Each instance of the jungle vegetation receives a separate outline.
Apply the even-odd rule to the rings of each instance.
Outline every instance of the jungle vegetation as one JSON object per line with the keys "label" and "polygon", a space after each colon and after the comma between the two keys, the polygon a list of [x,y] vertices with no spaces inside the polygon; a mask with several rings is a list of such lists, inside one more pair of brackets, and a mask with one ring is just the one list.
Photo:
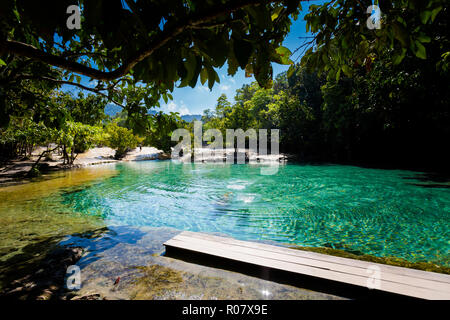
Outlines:
{"label": "jungle vegetation", "polygon": [[[118,158],[130,147],[142,142],[170,151],[170,131],[184,125],[177,114],[148,114],[149,109],[158,108],[160,99],[168,101],[174,88],[208,83],[210,88],[220,81],[216,69],[226,65],[231,76],[240,68],[257,81],[238,90],[232,104],[223,96],[203,117],[206,126],[218,128],[280,128],[282,151],[298,154],[304,160],[386,165],[444,170],[448,159],[445,146],[449,140],[449,64],[450,58],[448,0],[412,0],[376,1],[383,13],[379,17],[381,28],[368,28],[366,22],[370,16],[366,11],[373,1],[357,0],[333,0],[307,8],[303,0],[262,1],[252,0],[171,0],[167,1],[137,0],[4,0],[0,12],[0,154],[4,158],[28,155],[34,146],[56,144],[64,150],[64,159],[70,165],[78,153],[96,144],[112,145],[117,151]],[[299,39],[300,64],[291,61],[291,52],[281,44],[301,10],[308,10],[305,21],[312,38]],[[74,4],[80,7],[82,29],[68,29],[66,8]],[[104,114],[106,103],[114,103],[124,108],[117,120],[108,119]],[[288,71],[273,79],[272,63],[291,65]],[[90,94],[71,95],[62,90],[63,86],[74,86]],[[81,76],[96,82],[95,87],[83,85]],[[113,137],[126,137],[124,144]]]}

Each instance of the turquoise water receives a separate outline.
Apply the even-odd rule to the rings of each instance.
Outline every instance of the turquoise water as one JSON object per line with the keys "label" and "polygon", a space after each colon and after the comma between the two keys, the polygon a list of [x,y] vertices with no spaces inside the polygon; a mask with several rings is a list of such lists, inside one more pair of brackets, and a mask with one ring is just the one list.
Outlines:
{"label": "turquoise water", "polygon": [[368,169],[349,166],[321,166],[289,164],[280,166],[276,175],[260,175],[260,167],[256,165],[196,164],[178,164],[168,161],[148,161],[142,162],[117,164],[115,168],[119,174],[62,195],[63,204],[76,212],[102,217],[106,224],[112,226],[131,226],[172,227],[177,229],[204,232],[217,232],[246,240],[268,240],[305,246],[325,246],[379,256],[394,256],[413,261],[427,261],[449,266],[450,234],[450,190],[446,184],[436,186],[419,180],[420,175],[409,171]]}

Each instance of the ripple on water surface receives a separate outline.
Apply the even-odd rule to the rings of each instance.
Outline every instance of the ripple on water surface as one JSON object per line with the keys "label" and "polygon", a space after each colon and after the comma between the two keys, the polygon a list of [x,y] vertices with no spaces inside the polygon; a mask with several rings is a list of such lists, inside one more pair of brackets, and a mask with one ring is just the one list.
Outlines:
{"label": "ripple on water surface", "polygon": [[449,234],[450,190],[446,188],[426,188],[415,183],[417,174],[409,171],[368,169],[348,166],[319,166],[288,164],[280,167],[276,175],[261,175],[259,166],[241,165],[177,164],[167,161],[116,164],[119,174],[84,189],[63,195],[63,204],[77,212],[103,217],[107,225],[117,225],[164,227],[203,232],[220,232],[243,240],[269,240],[306,246],[326,246],[380,256],[394,256],[413,261],[428,261],[449,266],[450,239]]}

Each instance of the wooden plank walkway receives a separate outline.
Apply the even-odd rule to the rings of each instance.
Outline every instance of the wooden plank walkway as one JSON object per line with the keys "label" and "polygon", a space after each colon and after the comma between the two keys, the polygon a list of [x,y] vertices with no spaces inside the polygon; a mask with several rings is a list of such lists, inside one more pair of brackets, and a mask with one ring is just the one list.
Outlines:
{"label": "wooden plank walkway", "polygon": [[263,267],[296,273],[363,287],[367,287],[371,273],[369,268],[379,267],[379,286],[377,290],[424,299],[441,299],[450,300],[450,275],[436,273],[362,261],[276,246],[253,242],[236,240],[231,238],[220,237],[207,234],[184,231],[164,243],[165,247],[192,251]]}

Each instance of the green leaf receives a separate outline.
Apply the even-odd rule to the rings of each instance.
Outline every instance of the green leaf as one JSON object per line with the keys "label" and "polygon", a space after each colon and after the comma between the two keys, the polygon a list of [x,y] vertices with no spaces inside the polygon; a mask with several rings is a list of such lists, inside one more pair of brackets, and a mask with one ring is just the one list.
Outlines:
{"label": "green leaf", "polygon": [[352,75],[352,71],[350,67],[347,65],[342,65],[342,71],[343,71],[345,75],[350,77]]}
{"label": "green leaf", "polygon": [[215,81],[218,83],[220,83],[220,78],[217,72],[215,72]]}
{"label": "green leaf", "polygon": [[429,20],[432,14],[432,11],[428,10],[425,10],[421,12],[420,17],[423,24],[426,24]]}
{"label": "green leaf", "polygon": [[0,61],[0,66],[6,66],[7,65],[1,58]]}
{"label": "green leaf", "polygon": [[253,50],[253,47],[251,43],[247,41],[239,39],[235,39],[233,47],[235,55],[240,67],[243,69],[245,69]]}
{"label": "green leaf", "polygon": [[181,82],[179,86],[181,88],[187,86],[193,78],[194,77],[197,66],[197,60],[194,54],[189,54],[187,57],[185,63],[184,61],[184,66],[187,72],[185,76],[186,77],[183,77]]}
{"label": "green leaf", "polygon": [[276,49],[277,54],[281,57],[281,60],[282,64],[288,65],[293,63],[290,58],[291,54],[292,54],[290,50],[288,48],[281,46],[277,48]]}
{"label": "green leaf", "polygon": [[208,73],[206,68],[203,68],[200,73],[200,76],[201,84],[204,85],[208,79]]}
{"label": "green leaf", "polygon": [[435,19],[438,13],[442,10],[442,6],[438,7],[432,10],[431,17],[432,22],[434,22]]}
{"label": "green leaf", "polygon": [[164,68],[165,72],[164,75],[164,79],[168,82],[177,80],[177,65],[176,61],[177,61],[176,57],[172,57],[172,56],[167,58],[167,62],[164,64]]}
{"label": "green leaf", "polygon": [[187,58],[185,64],[185,66],[188,72],[187,74],[187,78],[190,80],[194,74],[195,69],[197,65],[197,61],[196,57],[192,54],[189,54]]}
{"label": "green leaf", "polygon": [[396,65],[400,64],[403,60],[406,54],[407,50],[406,48],[402,48],[402,49],[401,53],[398,53],[393,56],[393,61],[394,65]]}
{"label": "green leaf", "polygon": [[255,21],[255,25],[264,30],[265,29],[270,29],[272,25],[272,21],[271,16],[268,10],[266,10],[265,6],[260,6],[252,7],[254,6],[250,6],[246,8],[246,10]]}
{"label": "green leaf", "polygon": [[418,41],[415,41],[416,46],[417,48],[415,52],[415,54],[418,58],[422,59],[426,59],[427,58],[426,51],[425,47]]}
{"label": "green leaf", "polygon": [[18,21],[20,22],[20,16],[17,10],[15,9],[13,9],[13,12]]}
{"label": "green leaf", "polygon": [[420,34],[417,38],[417,40],[421,42],[422,43],[427,43],[431,42],[431,38],[428,36],[424,34]]}
{"label": "green leaf", "polygon": [[208,86],[210,90],[211,90],[214,85],[214,82],[219,78],[215,70],[211,67],[207,69],[208,77]]}
{"label": "green leaf", "polygon": [[288,70],[287,73],[287,77],[289,78],[293,75],[296,70],[296,69],[294,65],[291,65]]}
{"label": "green leaf", "polygon": [[237,61],[237,60],[233,54],[228,60],[228,71],[227,69],[228,75],[232,76],[235,75],[238,69],[239,65]]}
{"label": "green leaf", "polygon": [[282,6],[275,8],[271,16],[271,20],[274,21],[277,17],[278,19],[278,17],[281,12],[283,8]]}
{"label": "green leaf", "polygon": [[336,74],[336,81],[339,81],[340,80],[341,70],[343,69],[339,69]]}
{"label": "green leaf", "polygon": [[395,22],[392,25],[395,38],[400,41],[403,47],[408,47],[409,43],[409,37],[408,33],[406,29],[402,24]]}

